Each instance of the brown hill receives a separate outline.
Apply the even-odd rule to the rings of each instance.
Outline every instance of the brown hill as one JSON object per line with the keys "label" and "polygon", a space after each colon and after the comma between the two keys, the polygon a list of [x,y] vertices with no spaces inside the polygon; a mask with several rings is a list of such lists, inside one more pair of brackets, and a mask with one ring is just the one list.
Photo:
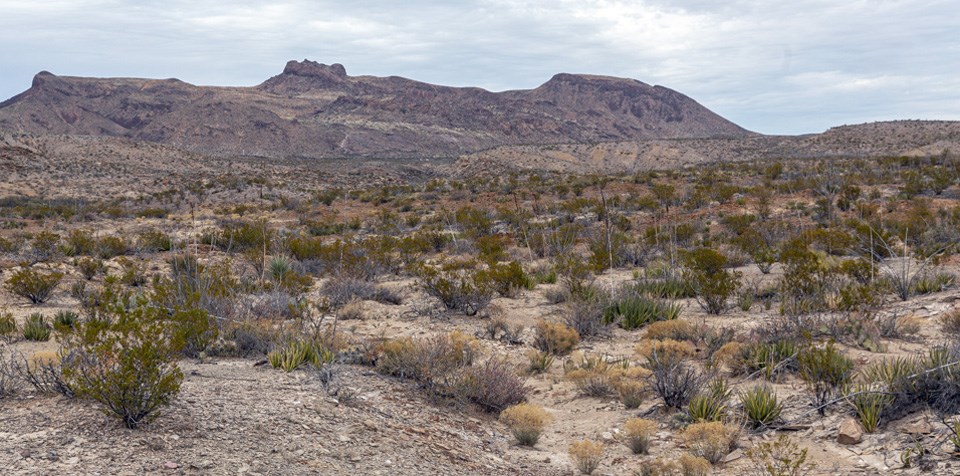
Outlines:
{"label": "brown hill", "polygon": [[438,86],[398,77],[349,76],[341,64],[325,65],[305,60],[289,62],[282,73],[254,87],[200,87],[174,79],[158,80],[117,78],[105,79],[56,76],[45,71],[36,75],[30,89],[0,104],[0,129],[16,132],[116,137],[160,143],[195,152],[223,155],[249,155],[273,157],[451,157],[505,145],[534,145],[676,138],[748,137],[753,134],[715,114],[688,97],[670,89],[630,79],[560,73],[536,89],[494,93],[482,89]]}

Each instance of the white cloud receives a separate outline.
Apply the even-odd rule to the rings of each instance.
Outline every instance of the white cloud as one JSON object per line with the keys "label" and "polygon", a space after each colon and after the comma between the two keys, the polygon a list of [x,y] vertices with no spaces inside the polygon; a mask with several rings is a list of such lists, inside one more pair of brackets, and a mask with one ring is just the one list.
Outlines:
{"label": "white cloud", "polygon": [[0,97],[9,97],[28,87],[32,75],[40,70],[72,75],[174,77],[200,84],[251,85],[279,72],[286,60],[308,58],[325,63],[342,62],[351,74],[399,75],[440,84],[475,85],[495,90],[535,87],[560,71],[626,76],[677,89],[749,129],[772,133],[796,133],[822,130],[836,124],[902,117],[960,119],[960,63],[954,61],[960,54],[960,6],[951,0],[889,0],[838,2],[831,0],[795,0],[791,2],[690,0],[473,0],[458,2],[439,0],[371,0],[355,2],[320,0],[253,1],[173,0],[96,0],[46,1],[0,0],[0,45],[4,50],[4,74],[0,76]]}

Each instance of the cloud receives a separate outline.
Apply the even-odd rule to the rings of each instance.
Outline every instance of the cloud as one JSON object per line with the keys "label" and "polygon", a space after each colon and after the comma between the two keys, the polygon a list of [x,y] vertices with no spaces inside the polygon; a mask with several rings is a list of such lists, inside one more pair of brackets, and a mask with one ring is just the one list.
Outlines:
{"label": "cloud", "polygon": [[502,90],[535,87],[559,71],[626,76],[676,89],[749,129],[770,133],[817,132],[837,124],[896,118],[960,119],[960,62],[960,44],[955,33],[960,25],[960,8],[951,0],[896,0],[839,2],[824,0],[767,1],[659,0],[474,0],[451,2],[444,0],[370,0],[355,2],[316,0],[255,1],[169,0],[114,0],[34,1],[5,0],[0,18],[0,44],[4,49],[4,73],[0,78],[0,97],[9,97],[27,88],[34,73],[46,69],[64,75],[174,77],[198,84],[254,85],[279,72],[286,60],[308,58],[326,63],[343,62],[351,74],[398,75],[435,83]]}

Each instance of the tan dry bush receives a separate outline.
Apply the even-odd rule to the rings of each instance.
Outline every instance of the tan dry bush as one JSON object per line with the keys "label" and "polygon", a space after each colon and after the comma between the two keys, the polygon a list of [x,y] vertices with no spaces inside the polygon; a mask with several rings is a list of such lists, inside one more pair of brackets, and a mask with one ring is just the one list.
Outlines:
{"label": "tan dry bush", "polygon": [[954,339],[960,339],[960,309],[956,309],[940,315],[938,318],[942,332]]}
{"label": "tan dry bush", "polygon": [[676,462],[665,460],[661,458],[658,458],[652,461],[648,461],[641,463],[639,470],[634,473],[634,476],[675,476],[680,471],[680,467]]}
{"label": "tan dry bush", "polygon": [[705,458],[687,454],[679,456],[678,462],[682,476],[706,476],[710,474],[712,467],[711,463]]}
{"label": "tan dry bush", "polygon": [[722,460],[735,446],[741,430],[732,424],[725,424],[721,422],[692,423],[684,430],[681,436],[689,451],[692,455],[701,457],[714,464]]}
{"label": "tan dry bush", "polygon": [[507,426],[520,445],[533,447],[538,441],[545,427],[553,420],[553,416],[540,406],[534,404],[522,403],[507,408],[500,413],[500,421]]}
{"label": "tan dry bush", "polygon": [[644,338],[654,340],[659,340],[670,339],[680,341],[695,341],[699,338],[696,328],[688,322],[680,319],[658,321],[648,324]]}
{"label": "tan dry bush", "polygon": [[628,409],[636,409],[642,404],[648,392],[647,386],[644,382],[635,380],[621,380],[615,383],[615,387],[619,401]]}
{"label": "tan dry bush", "polygon": [[623,433],[626,444],[634,454],[647,454],[652,438],[656,432],[658,427],[657,423],[653,420],[638,418],[631,418],[625,422],[623,429]]}
{"label": "tan dry bush", "polygon": [[356,300],[352,300],[342,307],[339,311],[338,318],[342,320],[363,320],[365,317],[365,309],[362,301]]}
{"label": "tan dry bush", "polygon": [[58,365],[61,360],[60,356],[56,351],[42,350],[32,354],[28,361],[28,365],[31,371],[36,371],[38,367],[49,365]]}
{"label": "tan dry bush", "polygon": [[636,346],[636,352],[643,357],[649,359],[651,355],[655,353],[661,357],[676,356],[684,358],[690,358],[696,356],[696,348],[692,343],[684,341],[679,341],[672,339],[665,339],[661,340],[648,340]]}
{"label": "tan dry bush", "polygon": [[714,363],[730,367],[734,365],[742,354],[744,346],[741,342],[728,342],[715,351],[711,357],[711,359]]}
{"label": "tan dry bush", "polygon": [[582,474],[587,475],[592,474],[599,465],[603,457],[603,448],[602,444],[589,440],[581,440],[573,443],[568,447],[568,452],[578,469]]}
{"label": "tan dry bush", "polygon": [[572,328],[562,323],[553,323],[545,321],[539,321],[536,326],[536,335],[533,346],[542,351],[558,355],[564,355],[570,353],[576,346],[579,343],[580,337],[578,332]]}

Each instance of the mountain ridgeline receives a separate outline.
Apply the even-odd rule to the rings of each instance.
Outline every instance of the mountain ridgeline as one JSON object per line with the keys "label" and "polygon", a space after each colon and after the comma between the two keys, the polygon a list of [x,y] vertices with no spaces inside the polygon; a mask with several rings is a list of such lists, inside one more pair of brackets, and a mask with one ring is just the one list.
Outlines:
{"label": "mountain ridgeline", "polygon": [[326,65],[306,60],[289,62],[281,73],[254,87],[213,87],[192,85],[176,79],[87,78],[59,76],[44,71],[36,75],[30,89],[0,104],[0,130],[22,133],[114,137],[153,142],[193,152],[217,155],[330,158],[339,157],[394,158],[454,157],[501,146],[609,142],[660,139],[746,138],[754,135],[676,91],[630,79],[561,73],[535,89],[493,92],[481,89],[439,86],[398,77],[349,76],[341,64]]}

